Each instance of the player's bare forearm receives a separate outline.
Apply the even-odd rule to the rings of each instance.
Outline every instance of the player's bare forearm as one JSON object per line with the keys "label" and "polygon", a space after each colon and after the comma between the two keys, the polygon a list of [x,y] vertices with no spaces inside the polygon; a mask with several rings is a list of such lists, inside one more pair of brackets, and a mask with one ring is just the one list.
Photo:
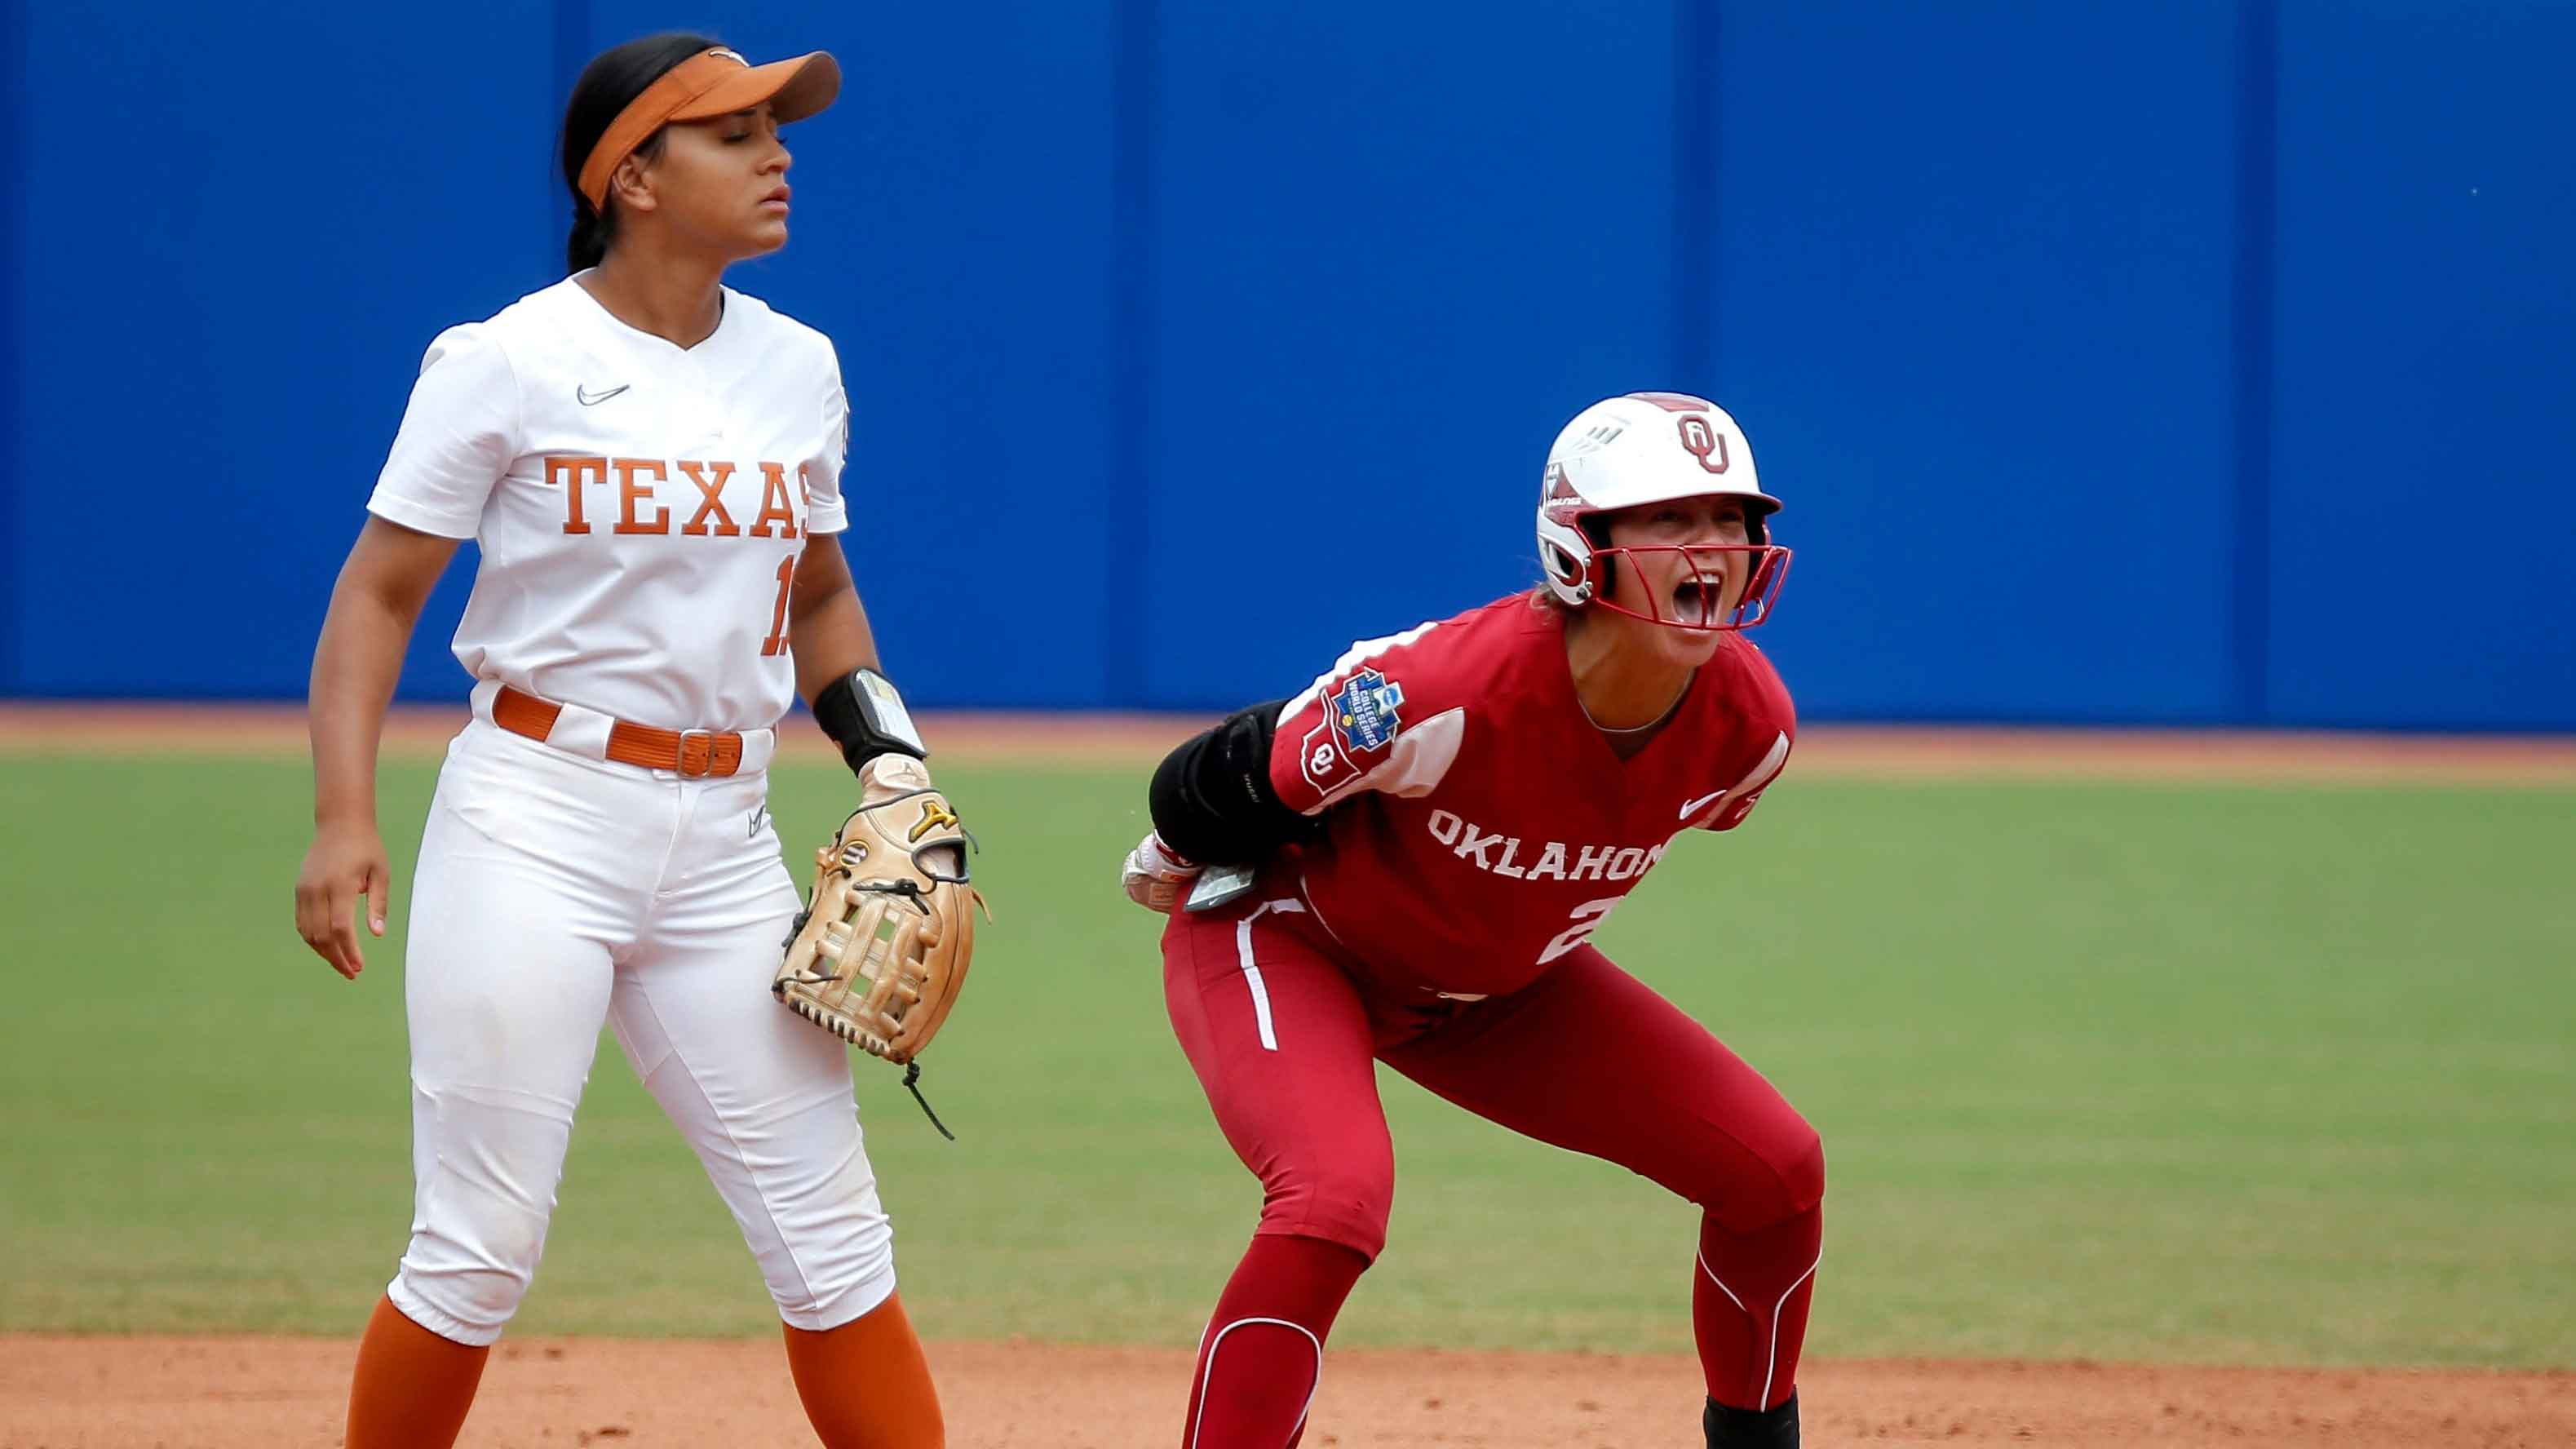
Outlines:
{"label": "player's bare forearm", "polygon": [[454,552],[457,543],[371,518],[338,577],[314,655],[308,694],[308,725],[315,767],[315,822],[346,821],[372,825],[375,817],[374,769],[381,729],[411,633],[432,586]]}
{"label": "player's bare forearm", "polygon": [[795,665],[798,694],[810,704],[820,689],[860,668],[879,668],[879,659],[870,626],[836,534],[811,537],[796,569],[790,603],[789,642]]}

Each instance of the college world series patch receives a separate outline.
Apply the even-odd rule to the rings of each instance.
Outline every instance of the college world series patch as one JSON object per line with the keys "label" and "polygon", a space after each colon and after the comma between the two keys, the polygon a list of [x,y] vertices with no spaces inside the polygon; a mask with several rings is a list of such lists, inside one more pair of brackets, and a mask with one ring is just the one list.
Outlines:
{"label": "college world series patch", "polygon": [[1352,755],[1373,754],[1386,748],[1397,736],[1400,725],[1398,710],[1404,699],[1401,684],[1390,682],[1376,669],[1363,669],[1349,679],[1330,699],[1330,718],[1336,738]]}
{"label": "college world series patch", "polygon": [[1300,745],[1300,768],[1317,793],[1328,797],[1356,782],[1378,763],[1395,740],[1400,728],[1399,710],[1404,698],[1402,687],[1374,669],[1362,669],[1322,701],[1321,720],[1309,729]]}

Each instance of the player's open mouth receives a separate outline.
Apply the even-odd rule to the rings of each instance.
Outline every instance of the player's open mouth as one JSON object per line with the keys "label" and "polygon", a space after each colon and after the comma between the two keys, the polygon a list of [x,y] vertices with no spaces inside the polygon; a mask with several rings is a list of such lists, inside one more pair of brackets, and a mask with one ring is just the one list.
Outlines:
{"label": "player's open mouth", "polygon": [[1713,624],[1722,589],[1721,581],[1713,578],[1705,579],[1695,577],[1677,584],[1674,594],[1674,617],[1677,622],[1705,627]]}

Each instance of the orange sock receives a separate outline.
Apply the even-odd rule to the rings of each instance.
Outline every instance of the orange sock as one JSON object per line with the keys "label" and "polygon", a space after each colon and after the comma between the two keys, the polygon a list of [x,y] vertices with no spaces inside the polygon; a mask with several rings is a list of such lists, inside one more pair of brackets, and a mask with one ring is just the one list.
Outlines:
{"label": "orange sock", "polygon": [[853,1322],[820,1333],[784,1326],[788,1362],[803,1406],[825,1449],[944,1449],[944,1421],[922,1347],[897,1295]]}
{"label": "orange sock", "polygon": [[454,1443],[472,1403],[490,1348],[456,1343],[414,1323],[386,1299],[378,1300],[360,1346],[350,1398],[345,1449],[446,1449]]}

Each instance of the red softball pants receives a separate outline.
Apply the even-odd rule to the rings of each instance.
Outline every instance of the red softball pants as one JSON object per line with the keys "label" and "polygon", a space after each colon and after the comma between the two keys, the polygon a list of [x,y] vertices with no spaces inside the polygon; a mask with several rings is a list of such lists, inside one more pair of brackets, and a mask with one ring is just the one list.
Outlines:
{"label": "red softball pants", "polygon": [[[1292,1237],[1340,1246],[1350,1280],[1382,1249],[1394,1185],[1394,1154],[1371,1063],[1378,1059],[1441,1097],[1531,1138],[1621,1164],[1700,1206],[1705,1213],[1693,1278],[1694,1319],[1712,1400],[1739,1407],[1770,1408],[1790,1396],[1817,1256],[1824,1164],[1819,1136],[1774,1087],[1696,1021],[1587,945],[1512,995],[1463,1002],[1374,981],[1364,961],[1331,938],[1296,896],[1266,882],[1260,897],[1233,911],[1173,917],[1164,937],[1166,1007],[1224,1134],[1266,1194],[1254,1244],[1209,1326],[1188,1433],[1199,1445],[1293,1443],[1293,1438],[1208,1436],[1227,1374],[1211,1372],[1214,1346],[1231,1328],[1275,1316],[1311,1335],[1316,1358],[1338,1294],[1314,1324],[1311,1285],[1265,1284],[1266,1240]],[[1335,1258],[1306,1252],[1305,1278]]]}

